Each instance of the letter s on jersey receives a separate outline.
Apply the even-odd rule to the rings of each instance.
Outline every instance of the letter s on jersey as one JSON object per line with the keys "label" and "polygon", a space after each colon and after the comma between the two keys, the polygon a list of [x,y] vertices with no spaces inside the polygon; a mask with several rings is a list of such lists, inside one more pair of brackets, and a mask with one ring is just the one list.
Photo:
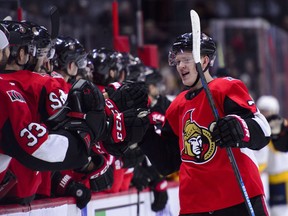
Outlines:
{"label": "letter s on jersey", "polygon": [[66,101],[68,96],[68,94],[66,94],[63,90],[59,90],[59,95],[55,94],[57,93],[51,92],[49,95],[49,100],[51,101],[51,105],[50,105],[53,110],[58,109],[62,107]]}

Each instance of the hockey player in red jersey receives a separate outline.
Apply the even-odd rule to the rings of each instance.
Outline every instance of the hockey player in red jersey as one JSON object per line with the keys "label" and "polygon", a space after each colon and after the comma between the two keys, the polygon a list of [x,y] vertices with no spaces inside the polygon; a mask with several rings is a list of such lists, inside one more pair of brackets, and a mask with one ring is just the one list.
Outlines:
{"label": "hockey player in red jersey", "polygon": [[67,36],[60,36],[56,39],[55,46],[55,55],[52,60],[53,65],[53,69],[59,73],[63,76],[66,82],[70,82],[72,85],[75,80],[76,74],[77,76],[78,69],[82,69],[86,67],[87,63],[87,57],[86,59],[87,54],[83,46],[77,39]]}
{"label": "hockey player in red jersey", "polygon": [[[147,103],[148,97],[144,83],[121,83],[130,73],[129,68],[134,65],[140,63],[139,59],[134,57],[130,54],[117,52],[103,47],[99,49],[94,49],[90,51],[87,57],[88,59],[88,67],[93,71],[93,82],[101,89],[106,99],[106,107],[107,113],[116,112],[121,112],[133,108],[147,108]],[[118,180],[114,182],[112,188],[106,191],[110,193],[128,190],[132,176],[131,168],[135,166],[139,161],[143,160],[144,156],[138,154],[139,146],[134,149],[135,145],[127,146],[127,143],[121,143],[118,148],[106,145],[106,151],[115,156],[114,165],[114,178]],[[134,135],[141,134],[147,130],[148,122],[141,126],[141,124],[135,127]]]}
{"label": "hockey player in red jersey", "polygon": [[[81,170],[73,171],[68,171],[62,172],[62,174],[69,175],[74,179],[82,182],[93,191],[99,192],[110,187],[112,183],[111,181],[111,177],[114,177],[110,175],[111,167],[110,165],[108,169],[105,169],[104,170],[106,162],[110,161],[110,159],[114,157],[105,152],[107,147],[111,149],[118,148],[119,145],[124,148],[130,144],[126,141],[121,143],[117,143],[115,146],[109,142],[104,140],[102,147],[105,146],[104,150],[99,148],[98,150],[102,151],[102,158],[105,162],[103,163],[102,172],[99,166],[99,172],[103,173],[106,170],[105,175],[103,174],[98,179],[97,184],[95,180],[93,184],[87,182],[87,175],[81,175]],[[74,44],[70,37],[62,37],[62,40],[56,43],[56,57],[55,61],[58,65],[54,68],[58,69],[61,68],[60,72],[70,71],[68,69],[69,62],[76,62],[77,58],[74,58],[78,55],[73,56],[73,52],[77,52],[77,50],[82,50],[80,49],[70,50],[68,45]],[[106,66],[106,62],[100,60],[98,53],[94,50],[90,53],[89,57],[93,56],[87,60],[92,62],[92,70],[94,69],[94,65],[98,68],[98,66],[103,68]],[[128,117],[126,122],[132,126],[128,126],[125,122],[125,125],[132,128],[126,131],[130,133],[133,127],[137,125],[137,121],[133,120],[135,112],[131,110],[127,112],[123,112],[124,116]],[[113,125],[111,121],[112,120],[111,115],[112,113],[106,105],[105,111],[106,109],[109,123],[110,121],[110,125]],[[115,60],[115,58],[111,58],[107,55],[105,56],[100,56],[104,59]],[[119,186],[121,186],[121,182],[117,175],[116,179],[118,180],[113,183],[120,183]],[[101,155],[97,154],[94,156],[98,160]],[[141,130],[145,131],[145,125],[141,124],[142,127]],[[142,135],[137,132],[135,136],[141,137]],[[99,60],[96,66],[94,60]],[[111,189],[111,191],[114,191],[114,184]],[[117,141],[118,142],[123,141],[124,136],[122,139]],[[74,47],[79,47],[76,43]],[[119,166],[113,166],[115,169]],[[131,135],[130,138],[135,139]],[[57,60],[59,57],[61,61]],[[128,118],[130,118],[130,124]],[[112,137],[114,133],[116,133],[112,132]],[[109,73],[108,69],[106,72]],[[97,83],[99,84],[100,79]],[[121,111],[126,111],[125,109]],[[107,143],[110,143],[108,146]],[[112,61],[109,63],[113,63]],[[114,162],[117,163],[117,161]],[[113,56],[116,57],[118,56]],[[120,99],[122,98],[117,98]],[[95,175],[96,177],[96,172]]]}
{"label": "hockey player in red jersey", "polygon": [[[88,152],[90,147],[87,139],[82,138],[85,133],[94,141],[96,133],[99,133],[99,128],[96,130],[93,129],[95,125],[78,120],[66,118],[62,119],[64,124],[61,125],[57,124],[57,128],[48,130],[45,125],[37,122],[33,122],[35,118],[35,114],[31,110],[25,98],[25,93],[16,85],[10,81],[3,79],[1,81],[1,90],[5,104],[2,106],[5,110],[1,112],[1,147],[4,152],[20,161],[24,165],[34,170],[54,170],[83,167],[88,161]],[[34,184],[30,183],[32,174],[25,169],[23,169],[21,174],[30,176],[29,187],[30,185],[30,191],[37,190],[37,182],[39,182],[36,177]],[[24,199],[20,202],[21,195],[19,190],[18,196],[14,197],[13,201],[19,201],[20,203],[24,204],[29,201]],[[5,197],[4,202],[9,202],[13,197]],[[80,135],[76,135],[75,130],[79,131]],[[77,123],[77,129],[73,124]],[[20,177],[20,181],[26,180]],[[36,172],[36,176],[41,175]],[[89,104],[92,101],[90,97]],[[22,169],[19,165],[18,169]],[[28,183],[26,181],[26,189]],[[25,191],[20,192],[25,194]],[[21,118],[18,117],[20,113]],[[81,93],[78,88],[79,93]]]}
{"label": "hockey player in red jersey", "polygon": [[87,56],[87,65],[91,71],[93,76],[93,83],[96,84],[101,91],[110,83],[118,81],[116,75],[118,73],[117,62],[119,62],[118,57],[119,56],[116,51],[106,48],[103,47],[99,49],[94,49],[89,52]]}
{"label": "hockey player in red jersey", "polygon": [[[32,111],[35,115],[34,120],[43,122],[58,109],[62,106],[67,98],[69,88],[65,89],[65,85],[63,86],[56,80],[47,75],[38,74],[29,70],[22,70],[25,68],[29,68],[33,70],[37,64],[43,49],[48,48],[51,43],[50,37],[46,37],[46,43],[41,47],[35,45],[35,35],[39,36],[44,32],[44,28],[32,23],[12,21],[2,21],[3,25],[5,25],[12,35],[9,39],[10,43],[14,45],[11,48],[11,55],[4,71],[1,71],[2,77],[7,80],[15,82],[25,91],[27,96],[29,95],[28,103]],[[10,168],[15,175],[18,176],[18,184],[9,192],[8,196],[23,198],[24,205],[34,199],[35,192],[39,185],[42,181],[42,173],[29,169],[17,160],[13,159],[10,165]],[[31,189],[33,187],[25,187],[24,191],[22,184],[26,183],[20,179],[23,179],[30,174],[27,173],[31,173],[30,178],[34,177],[36,183],[30,185],[38,185]],[[48,186],[44,193],[48,197],[50,193],[50,184],[44,184]],[[44,94],[40,92],[49,94],[49,98]],[[26,175],[21,174],[24,171]],[[47,180],[46,176],[43,180]],[[12,203],[14,198],[11,198]],[[28,94],[27,92],[32,92]]]}
{"label": "hockey player in red jersey", "polygon": [[256,215],[268,215],[263,196],[264,192],[257,165],[251,149],[260,149],[268,144],[271,132],[268,123],[263,115],[258,110],[245,85],[239,80],[228,77],[213,79],[209,73],[209,69],[215,59],[216,49],[215,42],[205,34],[201,34],[201,65],[210,90],[220,117],[216,123],[199,75],[196,69],[191,50],[192,46],[192,33],[185,33],[176,38],[169,55],[169,65],[175,66],[183,83],[189,89],[180,93],[172,102],[166,112],[166,120],[160,137],[152,133],[145,136],[141,144],[141,148],[151,161],[163,175],[167,175],[179,169],[179,183],[180,215],[186,216],[201,215],[240,215],[248,215],[248,210],[245,205],[244,200],[225,148],[231,147]]}
{"label": "hockey player in red jersey", "polygon": [[[5,67],[9,70],[2,71],[2,78],[18,84],[25,92],[25,96],[32,111],[35,113],[34,120],[43,122],[47,122],[47,118],[55,113],[59,109],[62,107],[66,100],[70,85],[67,84],[64,79],[59,76],[57,78],[44,74],[40,74],[27,70],[21,70],[23,67],[32,69],[36,66],[42,66],[37,63],[47,56],[51,43],[50,35],[48,33],[43,27],[31,22],[25,22],[5,21],[4,23],[13,34],[13,37],[9,39],[14,44],[13,49],[14,56],[10,57],[10,63]],[[35,192],[37,189],[37,194],[43,196],[50,196],[50,172],[43,172],[33,171],[25,167],[17,161],[14,158],[10,166],[13,171],[19,178],[18,183],[10,192],[11,202],[16,202],[29,203],[34,197]],[[17,64],[16,61],[17,53],[24,53],[25,49],[29,50],[34,47],[35,52],[29,52],[25,55],[30,55],[30,62]],[[28,187],[24,190],[22,184],[26,184],[26,182],[22,180],[31,172],[30,179],[33,175],[35,179],[35,184],[29,184],[33,187]],[[37,170],[51,170],[49,165]],[[23,55],[19,55],[19,60],[27,58],[27,56]],[[66,166],[60,167],[57,169],[65,169]],[[26,175],[22,175],[24,169]],[[104,106],[104,99],[101,104]],[[17,197],[17,201],[12,197]],[[23,198],[22,202],[18,198]],[[85,194],[83,189],[83,198]],[[43,37],[40,39],[41,33]],[[20,40],[22,44],[18,44]],[[79,168],[78,166],[73,168]],[[10,201],[7,198],[6,201]]]}
{"label": "hockey player in red jersey", "polygon": [[[0,185],[1,189],[0,192],[0,198],[1,200],[14,185],[15,185],[17,181],[15,176],[9,169],[8,171],[8,167],[12,158],[6,154],[0,149],[0,164],[1,162],[0,171]],[[8,59],[10,55],[9,42],[7,38],[9,38],[9,33],[8,31],[4,26],[0,24],[0,70],[3,70],[5,67]]]}
{"label": "hockey player in red jersey", "polygon": [[[141,91],[137,89],[137,81],[140,86],[142,85],[142,91],[147,92],[147,87],[151,87],[151,84],[159,81],[158,73],[142,64],[138,58],[128,53],[114,53],[110,50],[104,48],[97,50],[93,50],[91,54],[88,55],[88,60],[94,63],[92,68],[94,69],[94,80],[97,84],[108,85],[105,89],[105,93],[110,96],[113,100],[117,102],[117,106],[121,110],[125,109],[130,106],[131,101],[127,103],[122,103],[120,95],[122,94],[131,99],[134,97],[138,102],[144,102],[143,105],[147,104],[147,94],[141,94]],[[112,189],[107,192],[115,192],[127,190],[130,184],[131,179],[134,175],[133,185],[137,187],[138,191],[147,187],[151,188],[155,199],[151,205],[152,211],[160,211],[165,207],[168,197],[166,189],[168,187],[161,187],[167,183],[166,180],[160,176],[156,169],[151,164],[147,165],[145,156],[136,142],[128,148],[122,148],[126,151],[119,149],[110,149],[112,154],[118,155],[118,159],[115,163],[115,169],[114,176],[118,181],[114,183]],[[156,116],[161,118],[169,104],[165,99],[153,93],[155,100],[153,100],[154,104],[150,108],[153,113],[149,118],[154,119],[153,126],[151,123],[150,127],[154,130],[154,125],[160,126],[162,123],[155,119]],[[135,167],[136,174],[132,172]],[[123,81],[123,83],[114,81]],[[168,105],[164,105],[165,101]],[[113,81],[115,83],[108,83]],[[159,107],[163,105],[162,109]],[[158,98],[158,103],[156,102]]]}
{"label": "hockey player in red jersey", "polygon": [[[149,117],[150,121],[150,125],[147,131],[154,131],[158,134],[161,134],[162,127],[165,120],[165,113],[171,102],[166,96],[161,95],[160,91],[162,87],[162,77],[160,73],[157,69],[149,67],[142,65],[142,69],[135,67],[133,73],[126,79],[135,79],[139,80],[144,81],[147,87],[149,99],[150,99],[149,107],[150,111]],[[151,205],[151,209],[156,212],[164,209],[168,200],[167,185],[167,180],[161,175],[159,173],[156,168],[149,160],[141,150],[143,156],[146,158],[134,167],[132,185],[136,187],[138,191],[148,187],[153,194],[154,199]]]}

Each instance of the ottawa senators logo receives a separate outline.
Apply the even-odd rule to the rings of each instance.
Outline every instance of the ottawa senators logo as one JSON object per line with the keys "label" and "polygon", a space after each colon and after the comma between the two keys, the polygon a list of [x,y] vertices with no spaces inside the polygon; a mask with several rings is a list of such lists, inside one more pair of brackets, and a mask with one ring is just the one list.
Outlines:
{"label": "ottawa senators logo", "polygon": [[[209,130],[207,128],[201,127],[195,122],[190,118],[185,123],[183,134],[184,147],[182,151],[182,159],[183,161],[201,164],[205,163],[212,159],[215,154],[217,149],[215,144],[211,139],[212,137]],[[191,117],[193,115],[192,114],[193,110],[191,113]]]}

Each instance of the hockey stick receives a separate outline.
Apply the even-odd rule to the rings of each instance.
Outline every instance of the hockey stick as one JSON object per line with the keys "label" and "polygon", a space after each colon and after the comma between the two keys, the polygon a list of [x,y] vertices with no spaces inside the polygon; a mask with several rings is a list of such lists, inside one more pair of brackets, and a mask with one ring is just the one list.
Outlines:
{"label": "hockey stick", "polygon": [[52,40],[58,37],[60,24],[60,16],[58,8],[55,6],[53,6],[50,11],[51,28],[51,36]]}
{"label": "hockey stick", "polygon": [[137,207],[136,212],[137,210],[136,215],[139,216],[140,216],[140,192],[137,188]]}
{"label": "hockey stick", "polygon": [[[219,118],[218,110],[217,110],[209,88],[205,77],[201,66],[200,53],[200,40],[201,36],[200,25],[200,19],[196,11],[192,10],[190,10],[190,14],[192,29],[193,40],[192,53],[195,61],[196,67],[196,69],[199,74],[200,78],[211,108],[212,109],[215,120],[217,121]],[[234,172],[245,202],[248,211],[250,216],[255,216],[255,214],[251,203],[245,186],[235,159],[232,151],[230,147],[229,146],[226,150]]]}

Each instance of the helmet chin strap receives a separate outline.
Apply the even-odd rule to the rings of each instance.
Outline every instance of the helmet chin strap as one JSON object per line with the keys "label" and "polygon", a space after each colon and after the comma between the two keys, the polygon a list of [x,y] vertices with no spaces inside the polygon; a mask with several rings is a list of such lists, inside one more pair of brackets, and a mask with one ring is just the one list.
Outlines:
{"label": "helmet chin strap", "polygon": [[[199,72],[198,74],[197,72],[197,77],[195,81],[191,86],[186,86],[190,88],[191,88],[195,87],[198,82],[199,82],[200,78]],[[208,69],[209,67],[209,64],[208,64],[203,71],[204,74]]]}
{"label": "helmet chin strap", "polygon": [[[187,100],[191,100],[197,93],[196,94],[197,90],[198,89],[194,90],[196,89],[192,89],[199,81],[200,80],[200,76],[198,72],[197,77],[194,83],[190,86],[185,86],[189,89],[190,89],[185,96]],[[203,73],[207,71],[209,67],[209,65],[207,65],[203,72]]]}

